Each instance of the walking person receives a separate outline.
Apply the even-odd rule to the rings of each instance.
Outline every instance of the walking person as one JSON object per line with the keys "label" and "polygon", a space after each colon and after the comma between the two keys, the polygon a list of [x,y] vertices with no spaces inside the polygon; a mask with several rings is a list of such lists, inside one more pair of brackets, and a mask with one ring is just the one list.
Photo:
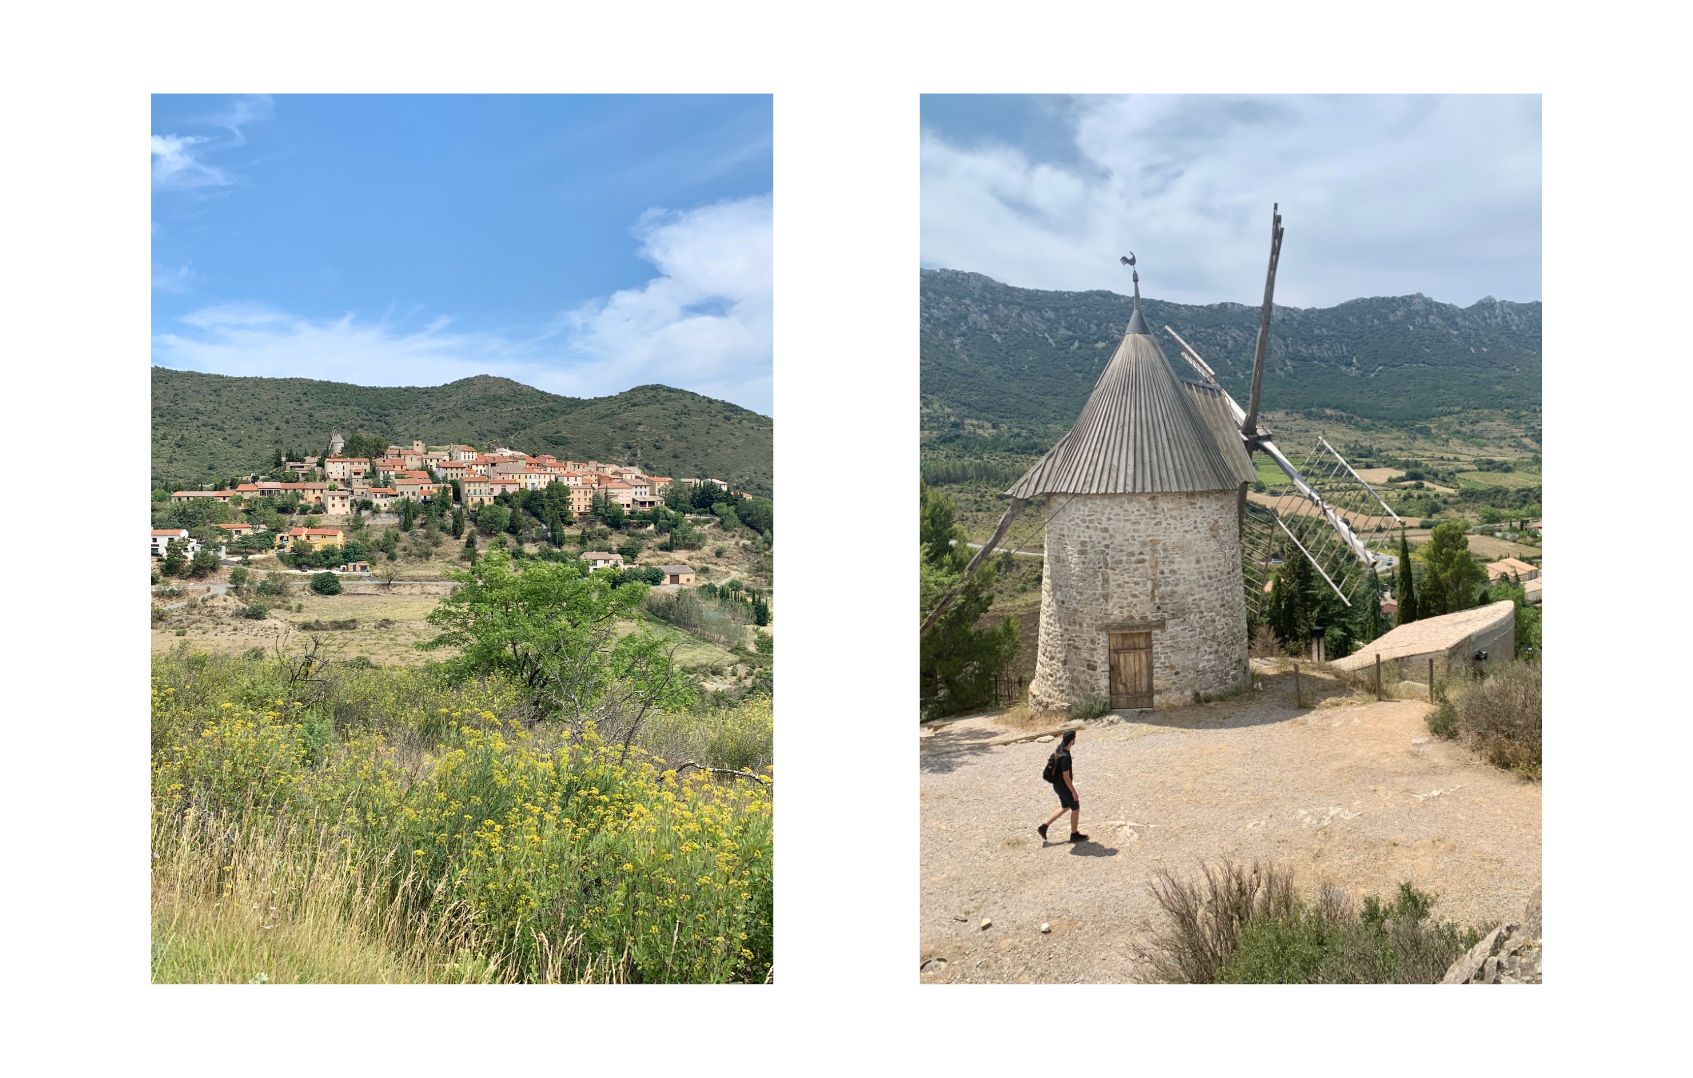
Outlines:
{"label": "walking person", "polygon": [[1067,811],[1071,813],[1071,833],[1068,841],[1075,843],[1087,841],[1088,836],[1079,831],[1079,799],[1073,781],[1071,748],[1076,739],[1077,731],[1072,729],[1063,734],[1058,747],[1050,756],[1042,777],[1051,782],[1060,802],[1060,806],[1046,822],[1038,826],[1037,830],[1045,844],[1049,826]]}

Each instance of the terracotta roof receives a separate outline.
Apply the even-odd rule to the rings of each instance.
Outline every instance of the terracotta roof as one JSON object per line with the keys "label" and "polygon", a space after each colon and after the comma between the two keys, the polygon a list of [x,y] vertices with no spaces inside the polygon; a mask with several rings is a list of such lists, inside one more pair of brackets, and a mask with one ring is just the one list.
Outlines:
{"label": "terracotta roof", "polygon": [[581,557],[586,560],[612,560],[621,561],[621,555],[612,552],[596,551],[590,551],[582,553]]}
{"label": "terracotta roof", "polygon": [[1513,575],[1522,575],[1538,571],[1538,567],[1513,557],[1507,557],[1486,565],[1490,579],[1496,579],[1502,576]]}
{"label": "terracotta roof", "polygon": [[684,564],[662,565],[660,570],[668,575],[675,574],[692,574],[696,571],[689,566]]}

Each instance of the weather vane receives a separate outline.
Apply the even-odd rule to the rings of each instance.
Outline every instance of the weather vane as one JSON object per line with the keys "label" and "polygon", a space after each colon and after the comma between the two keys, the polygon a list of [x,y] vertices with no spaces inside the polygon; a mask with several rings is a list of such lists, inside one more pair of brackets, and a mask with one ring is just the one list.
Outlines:
{"label": "weather vane", "polygon": [[1128,255],[1120,257],[1120,264],[1131,267],[1132,276],[1132,280],[1135,286],[1135,297],[1138,305],[1139,296],[1138,287],[1138,269],[1134,268],[1136,265],[1136,259],[1134,252],[1130,251]]}

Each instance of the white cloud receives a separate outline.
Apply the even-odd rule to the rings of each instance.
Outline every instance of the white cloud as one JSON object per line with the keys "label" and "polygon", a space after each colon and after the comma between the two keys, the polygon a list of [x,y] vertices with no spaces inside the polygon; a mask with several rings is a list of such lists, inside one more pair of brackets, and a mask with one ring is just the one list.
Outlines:
{"label": "white cloud", "polygon": [[1539,298],[1540,132],[1538,99],[1530,97],[1131,97],[1075,99],[1056,119],[1068,126],[1074,152],[1068,160],[1040,160],[1019,147],[990,143],[965,145],[927,129],[922,142],[922,262],[981,272],[1009,283],[1037,288],[1129,290],[1118,256],[1136,250],[1147,295],[1186,302],[1255,301],[1261,295],[1271,204],[1280,201],[1287,233],[1277,284],[1277,300],[1297,305],[1327,305],[1359,296],[1419,292],[1466,304],[1488,293],[1515,299]]}
{"label": "white cloud", "polygon": [[153,134],[151,138],[152,178],[155,191],[178,191],[231,186],[240,178],[228,169],[212,163],[209,159],[213,154],[246,144],[244,128],[253,123],[270,119],[274,113],[273,99],[266,94],[232,97],[223,108],[210,115],[188,122],[189,126],[216,128],[226,133],[226,137],[213,138],[205,135]]}
{"label": "white cloud", "polygon": [[641,254],[658,272],[642,285],[560,314],[545,332],[533,336],[449,330],[450,318],[439,314],[413,330],[383,319],[361,320],[351,312],[332,319],[305,317],[258,303],[225,303],[193,310],[153,336],[154,361],[165,366],[235,375],[296,376],[377,385],[435,385],[479,374],[498,375],[573,397],[607,395],[641,384],[657,382],[728,400],[769,415],[771,402],[771,201],[766,197],[713,204],[687,211],[650,210],[635,227]]}
{"label": "white cloud", "polygon": [[232,174],[203,160],[203,156],[211,141],[203,136],[155,135],[151,136],[152,182],[155,190],[190,190],[195,188],[225,186],[235,182]]}
{"label": "white cloud", "polygon": [[232,98],[225,107],[204,120],[207,125],[224,129],[230,133],[233,145],[244,145],[246,140],[243,128],[252,123],[270,119],[274,114],[274,103],[271,95],[247,95]]}
{"label": "white cloud", "polygon": [[188,265],[184,264],[173,269],[152,262],[152,290],[169,293],[181,293],[189,290],[189,282],[193,275]]}

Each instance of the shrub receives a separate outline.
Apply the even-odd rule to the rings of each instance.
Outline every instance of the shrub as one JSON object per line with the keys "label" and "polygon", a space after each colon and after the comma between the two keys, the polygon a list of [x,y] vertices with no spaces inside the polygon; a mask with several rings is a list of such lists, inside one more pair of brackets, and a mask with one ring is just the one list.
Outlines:
{"label": "shrub", "polygon": [[[500,716],[521,696],[520,687],[498,677],[450,683],[431,671],[380,668],[345,677],[332,665],[311,705],[288,699],[283,667],[226,657],[174,654],[155,658],[153,696],[153,830],[155,926],[206,922],[223,904],[232,906],[230,950],[263,955],[277,939],[302,938],[327,951],[294,956],[324,979],[358,979],[365,964],[338,961],[343,944],[355,941],[418,980],[577,981],[764,981],[771,970],[771,804],[768,772],[752,780],[691,769],[681,776],[637,747],[626,762],[589,724],[568,737],[545,725],[531,729]],[[691,758],[755,766],[769,755],[769,701],[756,701],[732,712],[664,720]],[[243,911],[260,898],[271,916],[242,923]]]}
{"label": "shrub", "polygon": [[310,586],[315,593],[322,595],[334,595],[339,594],[344,590],[340,578],[333,572],[321,572],[312,577]]}
{"label": "shrub", "polygon": [[1287,872],[1255,864],[1246,869],[1226,861],[1219,869],[1205,864],[1199,879],[1189,882],[1161,869],[1149,886],[1166,919],[1138,956],[1144,964],[1142,980],[1188,983],[1437,983],[1451,964],[1480,938],[1477,931],[1430,919],[1435,897],[1402,882],[1391,904],[1370,896],[1357,908],[1343,892],[1324,886],[1313,903],[1299,900]]}
{"label": "shrub", "polygon": [[1541,777],[1541,672],[1539,663],[1518,661],[1491,667],[1482,678],[1466,684],[1453,696],[1452,707],[1459,738],[1495,766],[1507,769],[1528,779]]}
{"label": "shrub", "polygon": [[175,630],[174,636],[179,637],[187,637],[187,628],[179,628]]}
{"label": "shrub", "polygon": [[1112,711],[1109,699],[1098,696],[1086,696],[1071,707],[1071,714],[1073,718],[1085,720],[1100,717]]}
{"label": "shrub", "polygon": [[243,608],[241,612],[241,616],[250,620],[263,620],[268,617],[269,611],[266,606],[259,604],[252,604]]}
{"label": "shrub", "polygon": [[1431,733],[1446,740],[1454,740],[1459,732],[1456,709],[1449,699],[1441,699],[1436,708],[1427,715],[1427,726]]}

